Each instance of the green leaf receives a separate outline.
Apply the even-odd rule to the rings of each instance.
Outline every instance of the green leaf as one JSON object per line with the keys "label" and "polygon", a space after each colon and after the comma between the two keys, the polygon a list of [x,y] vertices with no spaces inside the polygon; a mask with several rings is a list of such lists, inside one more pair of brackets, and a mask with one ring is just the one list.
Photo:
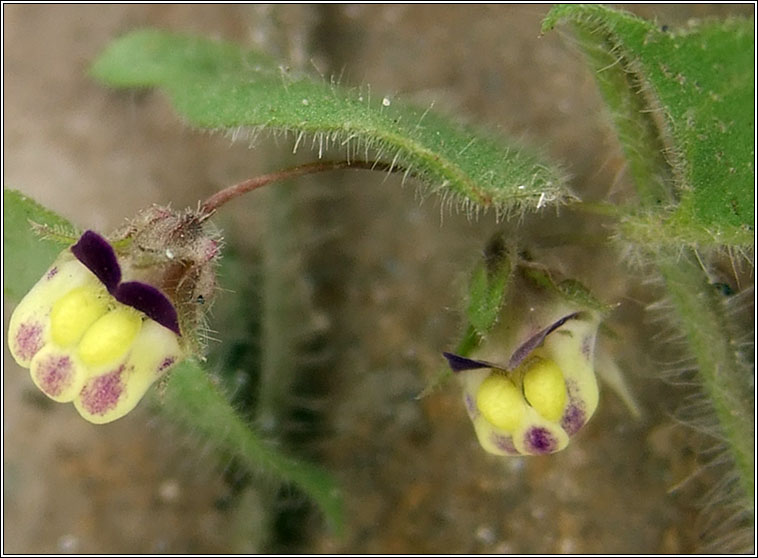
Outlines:
{"label": "green leaf", "polygon": [[67,220],[44,207],[15,190],[3,189],[3,235],[4,257],[3,273],[4,293],[11,299],[18,301],[32,288],[66,245],[56,238],[42,235],[34,229],[33,224],[46,226],[51,232],[62,232],[67,235],[75,234],[74,228]]}
{"label": "green leaf", "polygon": [[174,420],[202,436],[219,451],[233,454],[243,461],[252,471],[272,476],[280,481],[295,484],[318,504],[329,524],[335,531],[340,532],[344,522],[341,494],[332,477],[323,469],[287,456],[260,437],[232,407],[207,372],[194,360],[186,360],[175,368],[170,375],[162,401],[162,410]]}
{"label": "green leaf", "polygon": [[692,23],[685,29],[670,30],[627,13],[596,5],[560,5],[551,9],[543,23],[543,31],[551,30],[558,22],[566,21],[572,24],[610,108],[644,207],[643,215],[629,218],[625,231],[646,243],[704,245],[752,245],[754,216],[754,21],[745,19]]}
{"label": "green leaf", "polygon": [[309,146],[318,150],[320,156],[329,147],[344,149],[348,160],[373,158],[405,173],[423,179],[447,199],[462,200],[464,207],[493,208],[500,214],[527,208],[534,209],[551,202],[561,202],[569,197],[562,174],[535,154],[513,143],[507,144],[489,135],[452,122],[428,110],[408,106],[388,97],[381,98],[366,91],[348,89],[281,68],[261,54],[243,51],[234,44],[152,30],[140,30],[113,41],[92,66],[92,75],[103,83],[115,87],[158,87],[167,93],[177,111],[196,127],[253,133],[264,128],[292,132],[296,147]]}

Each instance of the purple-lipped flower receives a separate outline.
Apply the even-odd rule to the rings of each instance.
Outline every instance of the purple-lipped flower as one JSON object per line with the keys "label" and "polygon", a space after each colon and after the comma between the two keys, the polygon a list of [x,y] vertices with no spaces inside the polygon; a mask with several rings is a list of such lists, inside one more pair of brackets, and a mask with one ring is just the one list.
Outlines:
{"label": "purple-lipped flower", "polygon": [[197,299],[209,302],[216,286],[212,268],[220,250],[218,241],[203,234],[191,213],[175,213],[163,208],[154,207],[140,215],[117,236],[120,253],[103,236],[87,230],[72,247],[63,251],[43,276],[17,306],[10,320],[8,335],[10,351],[18,364],[29,369],[33,381],[43,393],[57,402],[71,402],[85,420],[99,424],[116,420],[134,409],[150,386],[179,362],[197,350],[197,324],[206,308],[198,308]]}
{"label": "purple-lipped flower", "polygon": [[480,444],[486,451],[499,455],[538,455],[554,453],[565,448],[571,439],[588,421],[596,409],[599,395],[595,372],[595,354],[597,331],[603,315],[603,307],[575,282],[568,282],[570,289],[554,283],[547,272],[526,266],[522,263],[510,272],[505,295],[497,318],[489,329],[481,334],[481,341],[469,357],[445,352],[449,365],[463,386],[464,403]]}

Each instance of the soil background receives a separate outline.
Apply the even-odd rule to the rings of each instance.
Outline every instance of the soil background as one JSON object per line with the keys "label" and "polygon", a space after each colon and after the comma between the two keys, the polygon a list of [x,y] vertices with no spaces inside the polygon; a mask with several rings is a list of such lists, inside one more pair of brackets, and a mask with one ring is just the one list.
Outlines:
{"label": "soil background", "polygon": [[[525,218],[518,235],[620,305],[612,320],[624,339],[617,353],[644,416],[635,420],[615,393],[604,387],[597,415],[565,451],[550,457],[501,459],[480,450],[453,382],[420,400],[415,399],[442,366],[440,351],[453,349],[459,334],[461,298],[468,273],[497,224],[492,214],[472,220],[395,178],[361,173],[337,173],[298,182],[311,236],[322,240],[304,245],[302,266],[313,284],[312,303],[330,349],[330,374],[309,405],[318,410],[321,427],[306,448],[335,474],[343,490],[348,521],[342,539],[328,532],[314,513],[284,527],[273,522],[266,498],[233,498],[234,484],[208,449],[169,424],[147,405],[109,426],[93,426],[81,420],[72,406],[47,402],[4,349],[3,386],[3,552],[9,553],[226,553],[277,550],[311,553],[688,553],[700,549],[705,528],[699,513],[704,482],[692,433],[674,417],[685,388],[664,382],[659,371],[667,357],[659,353],[644,309],[661,295],[608,250],[558,246],[544,239],[579,231],[604,241],[607,228],[553,212]],[[3,181],[84,227],[109,232],[149,203],[192,206],[222,186],[314,156],[305,150],[290,158],[293,137],[261,138],[255,146],[187,128],[160,93],[112,92],[87,78],[88,65],[110,40],[137,27],[152,26],[228,39],[267,50],[291,65],[370,90],[374,96],[411,100],[533,143],[566,166],[576,192],[584,199],[622,199],[629,194],[623,159],[592,78],[567,34],[537,35],[548,5],[227,5],[3,5]],[[241,253],[254,250],[266,221],[266,198],[251,195],[220,217],[228,241]],[[685,24],[688,18],[753,12],[751,5],[645,5],[626,8],[670,26]],[[14,305],[4,302],[4,326]],[[224,324],[212,324],[222,340]]]}

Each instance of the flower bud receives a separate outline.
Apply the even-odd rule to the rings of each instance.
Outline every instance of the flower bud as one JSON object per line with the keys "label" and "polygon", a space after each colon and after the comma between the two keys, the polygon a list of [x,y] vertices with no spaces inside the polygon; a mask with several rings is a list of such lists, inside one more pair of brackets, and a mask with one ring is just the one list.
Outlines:
{"label": "flower bud", "polygon": [[47,396],[58,402],[71,402],[86,420],[98,424],[110,422],[125,415],[135,407],[151,385],[185,357],[198,352],[199,342],[197,330],[215,290],[215,263],[219,253],[220,241],[204,231],[202,215],[192,212],[177,213],[157,206],[143,213],[118,234],[114,245],[93,231],[86,231],[71,248],[63,251],[49,269],[17,306],[10,319],[8,341],[11,353],[18,364],[29,369],[33,382]]}

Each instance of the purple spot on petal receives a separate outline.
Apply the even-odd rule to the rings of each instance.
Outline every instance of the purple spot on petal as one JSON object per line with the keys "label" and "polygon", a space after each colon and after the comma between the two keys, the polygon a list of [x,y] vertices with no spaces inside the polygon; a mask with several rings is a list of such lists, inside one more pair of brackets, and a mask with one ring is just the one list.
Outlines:
{"label": "purple spot on petal", "polygon": [[120,302],[142,312],[152,319],[180,336],[181,335],[178,323],[178,316],[175,308],[168,298],[158,289],[145,283],[134,281],[119,284],[113,296]]}
{"label": "purple spot on petal", "polygon": [[45,277],[47,281],[48,280],[52,279],[57,274],[59,270],[57,266],[53,266],[47,273]]}
{"label": "purple spot on petal", "polygon": [[531,453],[538,454],[545,454],[554,452],[557,448],[558,442],[554,435],[547,429],[543,427],[533,427],[526,431],[524,442],[526,447]]}
{"label": "purple spot on petal", "polygon": [[124,390],[124,384],[122,380],[122,374],[125,367],[123,365],[118,368],[110,372],[94,378],[87,383],[80,394],[81,403],[88,412],[93,415],[102,415],[111,410],[116,406]]}
{"label": "purple spot on petal", "polygon": [[161,374],[162,373],[169,368],[174,364],[176,359],[173,357],[168,357],[164,359],[160,365],[157,370],[157,374]]}
{"label": "purple spot on petal", "polygon": [[521,455],[514,445],[513,440],[511,436],[504,436],[496,433],[492,433],[490,438],[493,444],[500,450],[510,455]]}
{"label": "purple spot on petal", "polygon": [[73,376],[73,370],[72,363],[69,357],[65,355],[60,355],[51,354],[42,357],[41,363],[36,364],[35,375],[38,382],[43,392],[52,397],[59,396],[64,389],[70,386]]}
{"label": "purple spot on petal", "polygon": [[114,250],[107,240],[95,232],[87,230],[71,249],[76,258],[84,265],[104,284],[108,291],[112,294],[121,280],[121,270]]}
{"label": "purple spot on petal", "polygon": [[21,323],[15,338],[15,352],[21,360],[30,361],[43,346],[42,335],[43,329],[42,325],[36,322],[29,323]]}

